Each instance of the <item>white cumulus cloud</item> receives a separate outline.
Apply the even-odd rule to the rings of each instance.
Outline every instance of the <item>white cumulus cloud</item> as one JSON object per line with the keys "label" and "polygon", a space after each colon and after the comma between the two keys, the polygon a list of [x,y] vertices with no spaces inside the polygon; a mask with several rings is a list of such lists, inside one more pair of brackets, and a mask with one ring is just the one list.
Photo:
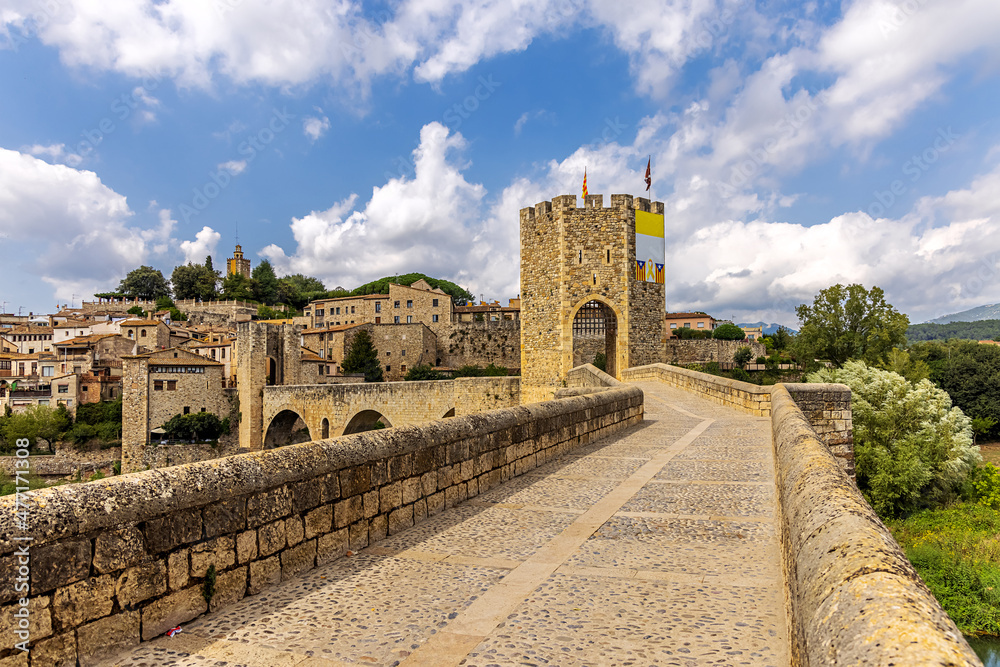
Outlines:
{"label": "white cumulus cloud", "polygon": [[221,234],[210,227],[204,226],[195,236],[194,241],[188,240],[182,241],[180,245],[180,249],[184,256],[184,263],[200,264],[205,261],[206,256],[215,255],[218,242],[221,238]]}

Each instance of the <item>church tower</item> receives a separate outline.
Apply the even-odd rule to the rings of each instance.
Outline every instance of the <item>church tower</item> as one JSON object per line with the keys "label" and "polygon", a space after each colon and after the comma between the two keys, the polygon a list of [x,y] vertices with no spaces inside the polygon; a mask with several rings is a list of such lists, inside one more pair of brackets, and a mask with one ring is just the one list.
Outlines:
{"label": "church tower", "polygon": [[249,280],[251,277],[251,263],[249,259],[245,259],[242,250],[241,245],[237,244],[234,252],[233,257],[227,259],[227,275],[240,274]]}

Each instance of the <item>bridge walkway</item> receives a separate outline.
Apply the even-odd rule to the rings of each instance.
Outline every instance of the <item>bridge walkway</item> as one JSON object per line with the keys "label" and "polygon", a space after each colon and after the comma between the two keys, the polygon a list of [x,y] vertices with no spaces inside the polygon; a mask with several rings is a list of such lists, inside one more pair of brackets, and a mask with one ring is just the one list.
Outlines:
{"label": "bridge walkway", "polygon": [[445,665],[787,665],[788,653],[769,419],[749,416],[659,383],[639,383],[645,394],[645,422],[616,436],[586,446],[383,541],[186,625],[181,634],[143,644],[113,663],[120,665],[222,666]]}

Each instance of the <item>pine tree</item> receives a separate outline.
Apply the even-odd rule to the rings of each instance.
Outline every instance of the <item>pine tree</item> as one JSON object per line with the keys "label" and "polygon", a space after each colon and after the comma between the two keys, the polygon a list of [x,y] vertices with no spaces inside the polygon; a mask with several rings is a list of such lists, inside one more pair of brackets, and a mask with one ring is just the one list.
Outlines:
{"label": "pine tree", "polygon": [[378,352],[374,345],[370,335],[366,330],[362,330],[353,337],[347,354],[341,367],[344,373],[364,373],[366,382],[383,382],[383,370],[379,360]]}

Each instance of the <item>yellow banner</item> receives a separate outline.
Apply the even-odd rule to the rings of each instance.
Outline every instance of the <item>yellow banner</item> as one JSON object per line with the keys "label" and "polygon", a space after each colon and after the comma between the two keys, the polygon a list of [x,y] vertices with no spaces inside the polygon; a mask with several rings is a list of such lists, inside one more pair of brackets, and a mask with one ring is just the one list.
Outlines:
{"label": "yellow banner", "polygon": [[636,233],[660,238],[664,238],[664,216],[659,214],[654,214],[638,210],[635,211],[636,229]]}

